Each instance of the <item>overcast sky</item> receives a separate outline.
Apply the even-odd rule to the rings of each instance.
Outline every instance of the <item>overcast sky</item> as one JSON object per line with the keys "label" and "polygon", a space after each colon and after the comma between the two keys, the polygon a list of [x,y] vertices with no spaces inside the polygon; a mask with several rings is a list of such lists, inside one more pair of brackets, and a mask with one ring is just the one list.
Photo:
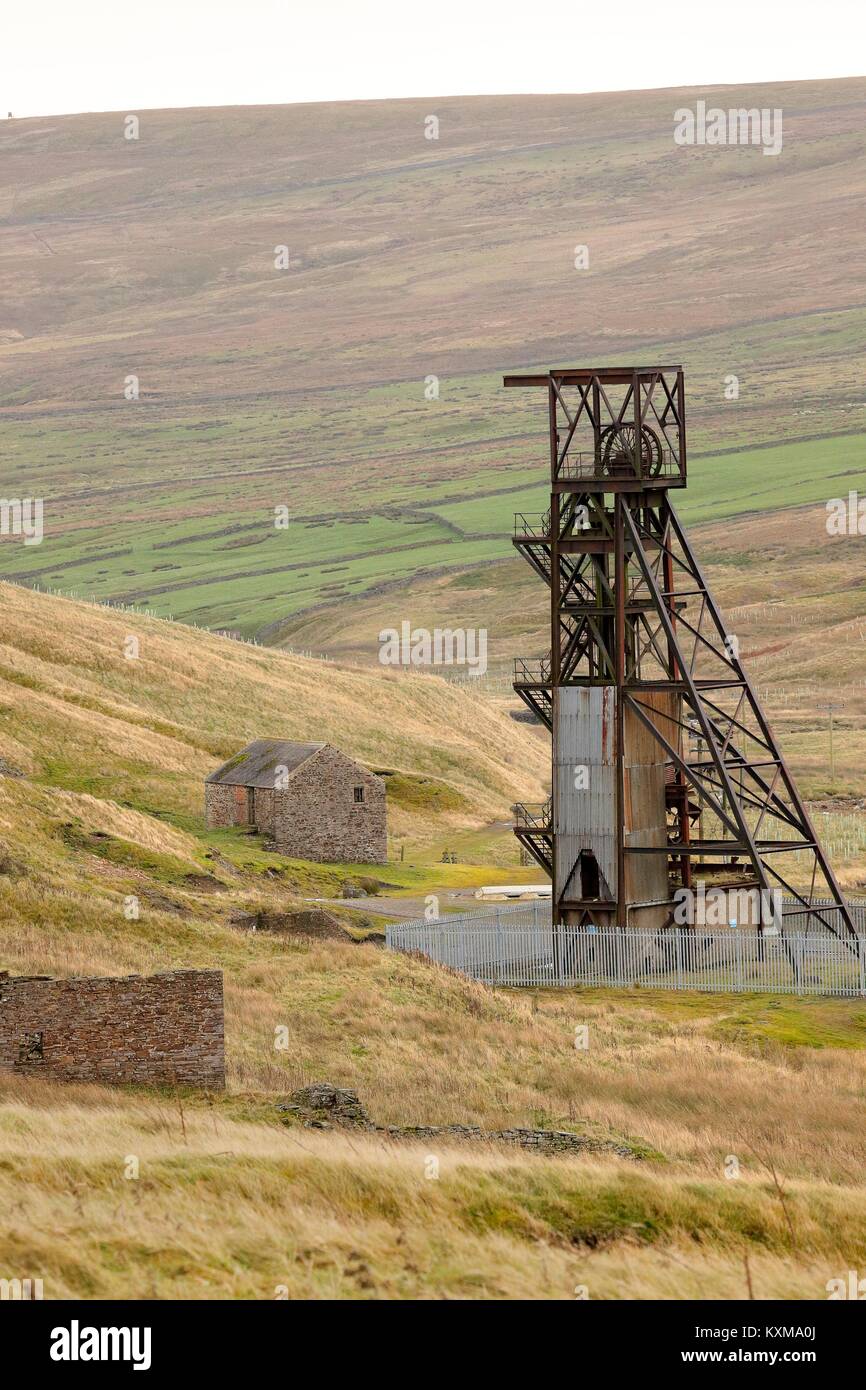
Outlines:
{"label": "overcast sky", "polygon": [[219,0],[42,0],[24,4],[6,0],[0,34],[0,113],[21,116],[88,111],[252,104],[499,93],[584,92],[852,76],[866,69],[866,0],[614,0],[606,4],[567,0],[499,0]]}

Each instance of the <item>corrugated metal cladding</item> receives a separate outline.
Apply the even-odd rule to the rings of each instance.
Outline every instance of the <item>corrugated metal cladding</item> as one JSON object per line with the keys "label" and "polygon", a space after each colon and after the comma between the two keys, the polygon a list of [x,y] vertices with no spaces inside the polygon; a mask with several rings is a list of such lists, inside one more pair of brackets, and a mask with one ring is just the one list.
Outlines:
{"label": "corrugated metal cladding", "polygon": [[[641,691],[635,693],[634,698],[641,708],[642,712],[653,724],[670,745],[680,752],[682,747],[682,732],[675,720],[681,717],[681,697],[676,691]],[[663,747],[631,708],[627,706],[624,733],[624,760],[626,766],[653,764],[665,761],[667,755]]]}
{"label": "corrugated metal cladding", "polygon": [[[665,766],[667,758],[665,750],[632,709],[627,706],[624,729],[625,846],[664,846],[666,841]],[[627,898],[630,904],[651,903],[668,898],[667,863],[665,855],[626,854],[626,884]],[[639,692],[635,697],[644,712],[668,743],[679,751],[681,747],[681,731],[675,721],[680,714],[681,697],[674,691]]]}
{"label": "corrugated metal cladding", "polygon": [[592,765],[613,764],[615,757],[615,688],[607,687],[559,687],[554,690],[554,719],[557,737],[556,741],[560,763],[572,762],[576,765]]}
{"label": "corrugated metal cladding", "polygon": [[[561,892],[583,848],[592,850],[612,896],[616,896],[616,839],[617,817],[615,750],[616,691],[613,687],[561,687],[554,691],[555,764],[553,807],[557,882]],[[662,847],[666,844],[665,750],[632,710],[627,709],[624,730],[625,844]],[[629,904],[655,903],[668,897],[666,855],[626,855],[626,893]],[[643,692],[637,697],[649,719],[673,747],[681,748],[681,733],[676,722],[680,709],[680,698],[675,691]],[[579,870],[570,880],[568,898],[580,898]],[[584,767],[588,786],[581,785]]]}
{"label": "corrugated metal cladding", "polygon": [[[553,804],[557,883],[563,887],[582,849],[593,850],[601,873],[613,897],[617,892],[616,855],[615,691],[612,687],[559,687],[554,692],[554,720],[556,757]],[[580,896],[579,870],[569,884],[568,896],[576,898]],[[588,787],[581,786],[583,768],[587,769]]]}
{"label": "corrugated metal cladding", "polygon": [[633,906],[629,908],[628,928],[635,930],[658,930],[669,924],[670,916],[670,908],[665,905],[656,905],[652,906]]}
{"label": "corrugated metal cladding", "polygon": [[[666,841],[665,778],[664,762],[654,765],[641,765],[624,768],[625,794],[625,844],[627,848],[631,846],[664,846]],[[625,873],[628,903],[658,902],[667,898],[667,856],[660,854],[627,854]]]}
{"label": "corrugated metal cladding", "polygon": [[[557,884],[563,887],[583,848],[592,850],[612,897],[616,896],[617,877],[616,868],[616,811],[615,773],[613,768],[597,766],[591,769],[590,789],[575,790],[571,768],[559,766],[555,772],[555,791],[554,804],[558,807],[554,824]],[[569,897],[580,898],[580,878],[577,870],[569,886]]]}

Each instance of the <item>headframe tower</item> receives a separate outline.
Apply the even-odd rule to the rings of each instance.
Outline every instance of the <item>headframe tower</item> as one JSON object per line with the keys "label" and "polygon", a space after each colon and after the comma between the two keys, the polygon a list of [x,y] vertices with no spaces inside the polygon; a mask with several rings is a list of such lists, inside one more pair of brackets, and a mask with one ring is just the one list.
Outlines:
{"label": "headframe tower", "polygon": [[516,516],[514,544],[549,588],[551,650],[539,659],[515,661],[515,690],[552,734],[552,794],[545,805],[515,807],[517,837],[552,877],[553,923],[602,927],[665,927],[673,923],[677,890],[703,882],[794,899],[786,911],[844,938],[856,936],[850,913],[776,739],[741,662],[737,637],[728,631],[671,501],[672,491],[686,487],[687,466],[684,374],[677,366],[568,368],[505,377],[504,386],[546,395],[550,465],[550,508],[541,516]]}

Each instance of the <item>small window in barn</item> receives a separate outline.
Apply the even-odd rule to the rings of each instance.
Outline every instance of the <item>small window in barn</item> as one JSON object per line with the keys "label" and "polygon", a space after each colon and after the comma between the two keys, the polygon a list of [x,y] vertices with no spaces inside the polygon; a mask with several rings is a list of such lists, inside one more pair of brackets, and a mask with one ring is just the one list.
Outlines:
{"label": "small window in barn", "polygon": [[365,788],[362,786],[354,786],[354,804],[363,804],[365,799]]}

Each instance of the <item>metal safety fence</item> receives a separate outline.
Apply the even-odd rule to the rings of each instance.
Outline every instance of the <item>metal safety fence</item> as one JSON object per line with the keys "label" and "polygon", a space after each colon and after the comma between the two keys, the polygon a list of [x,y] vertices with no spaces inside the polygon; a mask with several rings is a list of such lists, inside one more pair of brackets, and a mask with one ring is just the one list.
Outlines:
{"label": "metal safety fence", "polygon": [[860,936],[846,939],[823,930],[804,930],[796,915],[786,918],[782,929],[776,932],[731,928],[673,927],[662,930],[640,929],[613,930],[552,924],[550,904],[541,901],[428,921],[401,922],[386,927],[386,944],[392,950],[418,954],[484,983],[508,987],[572,986],[639,986],[656,989],[860,996],[866,995],[866,941],[864,904],[857,904],[852,911]]}

